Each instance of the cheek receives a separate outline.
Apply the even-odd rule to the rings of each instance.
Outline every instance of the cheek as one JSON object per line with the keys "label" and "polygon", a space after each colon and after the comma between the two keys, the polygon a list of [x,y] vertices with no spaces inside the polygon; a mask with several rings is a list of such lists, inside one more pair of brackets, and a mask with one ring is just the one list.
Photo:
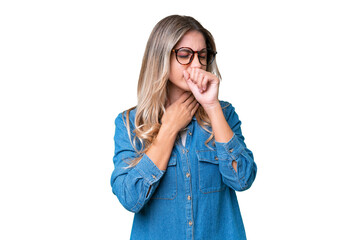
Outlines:
{"label": "cheek", "polygon": [[170,68],[170,80],[175,81],[181,81],[183,78],[183,70],[185,70],[185,68],[178,64],[172,64]]}

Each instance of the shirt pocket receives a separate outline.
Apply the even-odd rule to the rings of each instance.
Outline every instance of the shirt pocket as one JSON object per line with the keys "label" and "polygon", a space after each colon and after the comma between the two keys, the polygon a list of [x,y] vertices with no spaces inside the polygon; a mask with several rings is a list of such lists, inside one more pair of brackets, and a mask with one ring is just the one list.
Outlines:
{"label": "shirt pocket", "polygon": [[197,150],[198,163],[199,179],[199,188],[202,193],[207,194],[205,193],[218,192],[224,190],[226,186],[222,180],[222,176],[219,170],[219,163],[216,151],[212,150]]}
{"label": "shirt pocket", "polygon": [[152,199],[164,199],[171,200],[175,199],[175,198],[177,194],[177,169],[176,171],[177,160],[175,155],[172,155],[169,160],[168,164],[167,169],[163,176],[160,180],[159,184],[154,193],[152,197]]}

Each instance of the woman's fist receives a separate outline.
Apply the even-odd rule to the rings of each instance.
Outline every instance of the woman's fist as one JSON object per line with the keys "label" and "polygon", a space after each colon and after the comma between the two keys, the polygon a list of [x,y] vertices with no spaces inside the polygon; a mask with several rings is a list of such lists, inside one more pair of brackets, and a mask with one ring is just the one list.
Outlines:
{"label": "woman's fist", "polygon": [[219,79],[213,74],[199,68],[189,68],[183,71],[184,78],[189,87],[196,99],[203,107],[206,111],[206,108],[210,108],[215,105],[218,101]]}

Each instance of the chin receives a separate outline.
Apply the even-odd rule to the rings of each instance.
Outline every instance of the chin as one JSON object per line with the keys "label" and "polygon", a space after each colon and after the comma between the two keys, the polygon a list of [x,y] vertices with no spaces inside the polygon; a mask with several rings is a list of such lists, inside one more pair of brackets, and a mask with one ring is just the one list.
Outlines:
{"label": "chin", "polygon": [[186,91],[191,92],[191,91],[184,78],[183,81],[179,81],[176,83],[175,83],[170,80],[171,84],[171,88],[176,89],[177,89],[177,91],[181,90],[182,91]]}
{"label": "chin", "polygon": [[185,82],[185,85],[181,86],[181,89],[185,91],[191,92],[191,90],[187,84]]}

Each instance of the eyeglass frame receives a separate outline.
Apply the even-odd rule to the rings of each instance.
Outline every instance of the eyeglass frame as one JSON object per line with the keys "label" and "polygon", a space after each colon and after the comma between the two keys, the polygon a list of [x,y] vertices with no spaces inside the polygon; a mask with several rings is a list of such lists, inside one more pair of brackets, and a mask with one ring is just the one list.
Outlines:
{"label": "eyeglass frame", "polygon": [[[213,58],[210,62],[205,65],[201,63],[199,56],[198,54],[198,58],[199,62],[202,66],[207,66],[212,64],[215,59],[217,52],[212,50],[213,49],[208,48],[204,48],[198,51],[194,51],[194,50],[188,47],[181,47],[177,49],[172,49],[172,53],[173,51],[175,54],[176,59],[178,63],[182,65],[186,65],[190,64],[193,60],[196,52],[196,54],[197,54],[205,49],[208,51],[211,51],[213,54]],[[187,49],[191,51],[192,53],[192,55],[190,59],[189,63],[186,64],[180,63],[179,59],[178,61],[178,56],[177,54],[180,49]]]}

